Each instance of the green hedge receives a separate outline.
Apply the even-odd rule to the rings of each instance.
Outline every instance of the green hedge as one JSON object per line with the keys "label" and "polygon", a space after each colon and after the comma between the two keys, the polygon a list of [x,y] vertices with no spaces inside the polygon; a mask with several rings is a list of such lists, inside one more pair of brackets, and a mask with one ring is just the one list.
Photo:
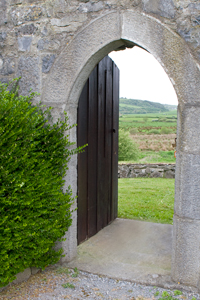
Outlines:
{"label": "green hedge", "polygon": [[4,286],[15,279],[15,275],[28,267],[33,267],[44,268],[50,264],[56,263],[62,255],[62,249],[57,251],[52,248],[57,240],[61,240],[62,237],[71,224],[71,215],[70,208],[73,201],[70,187],[65,194],[62,190],[64,183],[63,178],[66,173],[67,165],[71,155],[79,150],[69,150],[70,142],[65,134],[66,130],[70,129],[67,123],[68,120],[66,114],[64,122],[59,120],[55,125],[50,122],[50,109],[44,110],[44,107],[31,105],[31,101],[34,95],[26,96],[18,96],[16,80],[12,84],[13,88],[5,84],[0,84],[0,259],[0,286]]}
{"label": "green hedge", "polygon": [[124,129],[119,129],[119,141],[118,156],[118,160],[121,161],[137,160],[139,156],[139,150],[138,145],[134,143],[129,134],[130,133],[123,130]]}

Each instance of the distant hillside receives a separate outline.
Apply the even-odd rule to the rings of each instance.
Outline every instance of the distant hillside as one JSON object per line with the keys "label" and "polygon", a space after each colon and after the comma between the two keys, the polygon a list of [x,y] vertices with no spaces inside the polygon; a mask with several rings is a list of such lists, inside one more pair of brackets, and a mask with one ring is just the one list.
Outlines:
{"label": "distant hillside", "polygon": [[175,105],[163,104],[165,108],[169,110],[169,111],[173,110],[177,110],[177,105]]}
{"label": "distant hillside", "polygon": [[145,100],[128,99],[124,98],[120,98],[119,105],[119,110],[120,114],[137,114],[154,113],[167,112],[167,111],[176,109],[176,106],[174,105],[165,105],[158,103]]}

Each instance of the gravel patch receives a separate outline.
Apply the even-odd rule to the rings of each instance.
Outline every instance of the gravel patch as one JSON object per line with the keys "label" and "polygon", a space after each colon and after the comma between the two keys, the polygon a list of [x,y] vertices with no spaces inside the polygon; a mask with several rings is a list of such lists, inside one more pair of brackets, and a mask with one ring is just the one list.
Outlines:
{"label": "gravel patch", "polygon": [[135,300],[145,300],[149,299],[172,300],[176,299],[191,300],[200,299],[200,295],[196,293],[188,292],[177,290],[174,291],[156,287],[142,285],[126,281],[117,280],[84,272],[79,271],[75,268],[74,270],[62,267],[47,268],[46,270],[31,276],[28,281],[15,285],[10,285],[7,289],[0,293],[0,299],[3,300],[11,299],[20,300],[53,300],[74,299],[78,300],[85,299],[91,300],[98,299],[124,300],[128,299]]}

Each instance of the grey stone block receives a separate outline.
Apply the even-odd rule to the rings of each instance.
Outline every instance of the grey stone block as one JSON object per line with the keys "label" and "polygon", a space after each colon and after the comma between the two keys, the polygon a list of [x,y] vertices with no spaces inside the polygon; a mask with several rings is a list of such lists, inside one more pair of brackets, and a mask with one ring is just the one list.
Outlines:
{"label": "grey stone block", "polygon": [[57,19],[53,18],[51,21],[51,25],[53,25],[55,30],[61,32],[59,31],[73,32],[77,30],[87,19],[87,15],[85,14],[80,14],[82,13],[76,14],[72,13],[69,15],[65,16],[65,17],[60,19],[56,18]]}
{"label": "grey stone block", "polygon": [[147,172],[141,172],[137,174],[137,177],[142,178],[148,177],[149,176],[145,173]]}
{"label": "grey stone block", "polygon": [[22,52],[29,51],[31,46],[32,41],[32,37],[18,37],[18,43],[19,51],[24,51]]}
{"label": "grey stone block", "polygon": [[12,282],[15,284],[21,283],[22,282],[26,280],[28,280],[28,279],[31,275],[31,270],[32,269],[28,268],[26,269],[22,272],[18,273],[16,277],[18,277]]}
{"label": "grey stone block", "polygon": [[200,130],[200,117],[199,119],[200,111],[200,106],[193,105],[195,106],[185,106],[181,108],[180,106],[179,110],[180,128],[181,134],[179,139],[178,140],[178,149],[187,153],[196,154],[200,155],[200,138],[199,134]]}
{"label": "grey stone block", "polygon": [[44,73],[48,73],[50,70],[53,64],[55,59],[55,55],[54,54],[52,55],[48,55],[44,57],[43,56],[42,63],[42,72]]}
{"label": "grey stone block", "polygon": [[0,46],[1,48],[5,47],[6,44],[5,43],[7,35],[7,33],[3,31],[1,32],[0,33]]}
{"label": "grey stone block", "polygon": [[155,172],[151,173],[150,177],[153,178],[162,178],[163,177],[163,173],[162,172],[154,171]]}
{"label": "grey stone block", "polygon": [[19,35],[31,35],[35,33],[37,29],[37,28],[33,23],[31,24],[27,24],[20,27],[16,29],[16,34]]}
{"label": "grey stone block", "polygon": [[0,3],[0,26],[3,25],[5,25],[7,22],[7,1],[5,0],[1,0]]}
{"label": "grey stone block", "polygon": [[31,274],[34,275],[38,273],[41,269],[35,267],[31,267]]}
{"label": "grey stone block", "polygon": [[150,13],[154,13],[163,17],[170,18],[174,18],[175,16],[175,7],[173,1],[171,0],[165,1],[167,0],[143,0],[143,6],[145,11]]}
{"label": "grey stone block", "polygon": [[3,83],[9,84],[7,83],[9,83],[9,79],[5,77],[1,78],[0,77],[0,82]]}
{"label": "grey stone block", "polygon": [[199,283],[199,279],[200,273],[199,269],[200,261],[200,253],[199,249],[200,243],[200,221],[196,221],[187,219],[183,219],[176,216],[174,216],[173,227],[173,245],[172,250],[172,278],[175,282],[179,282],[183,284],[191,286],[198,287]]}
{"label": "grey stone block", "polygon": [[79,6],[79,11],[82,12],[95,12],[100,10],[104,8],[104,5],[102,1],[100,1],[96,3],[86,2],[88,3],[81,3]]}
{"label": "grey stone block", "polygon": [[37,49],[41,51],[44,50],[51,50],[49,51],[54,50],[54,51],[57,50],[60,46],[60,42],[57,40],[49,40],[44,38],[39,40],[37,45]]}
{"label": "grey stone block", "polygon": [[15,60],[12,58],[1,58],[1,55],[0,58],[0,74],[2,74],[4,76],[10,75],[14,73],[15,71]]}
{"label": "grey stone block", "polygon": [[172,178],[170,179],[175,178],[175,172],[171,171],[173,170],[169,170],[165,172],[164,175],[165,178],[170,178],[168,179]]}
{"label": "grey stone block", "polygon": [[39,58],[37,57],[27,57],[23,55],[22,55],[19,60],[18,66],[17,77],[21,76],[21,78],[19,82],[20,88],[20,92],[22,95],[26,95],[30,93],[30,89],[31,89],[35,92],[40,92],[40,73]]}
{"label": "grey stone block", "polygon": [[149,174],[151,173],[150,168],[148,166],[146,169],[146,173]]}
{"label": "grey stone block", "polygon": [[129,175],[129,178],[136,178],[137,177],[135,173],[133,172],[135,171],[131,171]]}
{"label": "grey stone block", "polygon": [[200,173],[200,155],[195,155],[183,153],[177,153],[177,163],[176,178],[175,187],[176,185],[175,192],[175,213],[181,217],[186,217],[192,219],[200,219]]}

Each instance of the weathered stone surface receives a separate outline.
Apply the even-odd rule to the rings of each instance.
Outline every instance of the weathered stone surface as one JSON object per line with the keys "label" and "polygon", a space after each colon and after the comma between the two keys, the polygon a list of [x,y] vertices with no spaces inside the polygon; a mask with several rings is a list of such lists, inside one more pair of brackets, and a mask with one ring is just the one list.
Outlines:
{"label": "weathered stone surface", "polygon": [[181,133],[180,142],[178,141],[179,145],[179,149],[187,153],[196,154],[200,155],[200,143],[197,142],[199,138],[200,126],[200,120],[199,116],[200,112],[200,106],[196,106],[195,104],[194,106],[188,105],[190,106],[185,106],[181,109],[180,107],[179,111],[180,117],[179,115],[181,129]]}
{"label": "weathered stone surface", "polygon": [[188,7],[188,6],[191,2],[191,0],[175,0],[173,1],[175,6],[180,9],[182,9]]}
{"label": "weathered stone surface", "polygon": [[175,7],[173,1],[171,0],[165,1],[167,0],[143,0],[144,10],[147,12],[153,13],[159,15],[163,17],[170,18],[174,18],[175,16]]}
{"label": "weathered stone surface", "polygon": [[134,0],[132,1],[131,2],[133,7],[134,5],[134,7],[139,5],[142,1],[143,0]]}
{"label": "weathered stone surface", "polygon": [[103,9],[104,7],[103,1],[100,1],[96,3],[94,3],[92,1],[85,3],[81,3],[79,6],[79,11],[84,12],[96,12]]}
{"label": "weathered stone surface", "polygon": [[26,95],[29,94],[31,89],[38,92],[40,91],[40,73],[39,58],[37,57],[27,57],[23,55],[22,55],[19,60],[17,75],[17,77],[21,77],[19,84],[20,84],[20,91],[22,95]]}
{"label": "weathered stone surface", "polygon": [[200,244],[200,234],[199,236],[200,228],[200,221],[196,221],[188,219],[180,218],[178,216],[174,216],[173,225],[174,223],[173,230],[172,265],[172,277],[175,282],[179,282],[190,286],[194,286],[199,288],[199,276],[196,274],[199,274],[200,256],[199,246]]}
{"label": "weathered stone surface", "polygon": [[9,79],[5,77],[1,78],[0,77],[0,82],[3,83],[9,84],[7,83],[9,83]]}
{"label": "weathered stone surface", "polygon": [[175,169],[174,171],[170,170],[166,171],[164,175],[165,177],[166,178],[170,178],[168,179],[172,178],[175,178]]}
{"label": "weathered stone surface", "polygon": [[163,176],[164,175],[160,172],[156,171],[150,174],[150,178],[162,178]]}
{"label": "weathered stone surface", "polygon": [[18,43],[19,51],[26,52],[24,51],[29,51],[31,46],[32,41],[32,37],[18,37]]}
{"label": "weathered stone surface", "polygon": [[43,56],[42,63],[42,72],[44,73],[48,73],[50,70],[52,66],[55,59],[55,55],[48,55],[44,57]]}
{"label": "weathered stone surface", "polygon": [[35,21],[41,18],[43,14],[43,12],[42,7],[38,6],[28,6],[26,7],[17,7],[12,9],[10,13],[11,17],[12,20],[14,25],[19,25],[29,21]]}
{"label": "weathered stone surface", "polygon": [[19,28],[16,29],[16,34],[19,35],[31,35],[35,33],[37,29],[37,27],[32,23],[33,24],[30,24],[26,25],[28,24],[19,27]]}
{"label": "weathered stone surface", "polygon": [[0,26],[6,24],[7,22],[7,10],[6,12],[7,8],[7,1],[5,0],[0,0]]}
{"label": "weathered stone surface", "polygon": [[12,58],[2,58],[0,55],[0,74],[6,76],[13,74],[15,71],[15,60]]}
{"label": "weathered stone surface", "polygon": [[49,51],[57,50],[60,46],[60,42],[57,40],[51,40],[44,38],[43,38],[39,40],[37,44],[37,46],[38,50],[42,51],[43,50],[51,50]]}
{"label": "weathered stone surface", "polygon": [[34,275],[36,274],[41,270],[35,267],[31,267],[30,270],[31,268],[31,274]]}
{"label": "weathered stone surface", "polygon": [[3,61],[1,57],[0,59],[0,69],[2,69],[3,65]]}
{"label": "weathered stone surface", "polygon": [[183,153],[177,153],[177,162],[181,162],[181,166],[177,168],[176,177],[175,202],[175,213],[181,217],[193,219],[200,220],[200,175],[199,168],[200,170],[200,155],[196,155]]}
{"label": "weathered stone surface", "polygon": [[22,4],[23,2],[23,0],[10,0],[10,4],[11,6],[16,5]]}
{"label": "weathered stone surface", "polygon": [[31,275],[31,270],[32,269],[28,268],[26,269],[22,272],[18,273],[16,277],[17,277],[13,282],[14,284],[18,284],[28,279]]}
{"label": "weathered stone surface", "polygon": [[62,31],[66,31],[68,32],[72,31],[72,32],[77,30],[77,28],[83,24],[83,23],[87,18],[88,17],[84,14],[78,14],[80,15],[75,14],[71,14],[61,19],[52,19],[51,21],[51,25],[60,30],[59,28],[61,27],[62,29]]}
{"label": "weathered stone surface", "polygon": [[5,45],[6,38],[7,34],[6,32],[0,32],[0,46],[2,49]]}

